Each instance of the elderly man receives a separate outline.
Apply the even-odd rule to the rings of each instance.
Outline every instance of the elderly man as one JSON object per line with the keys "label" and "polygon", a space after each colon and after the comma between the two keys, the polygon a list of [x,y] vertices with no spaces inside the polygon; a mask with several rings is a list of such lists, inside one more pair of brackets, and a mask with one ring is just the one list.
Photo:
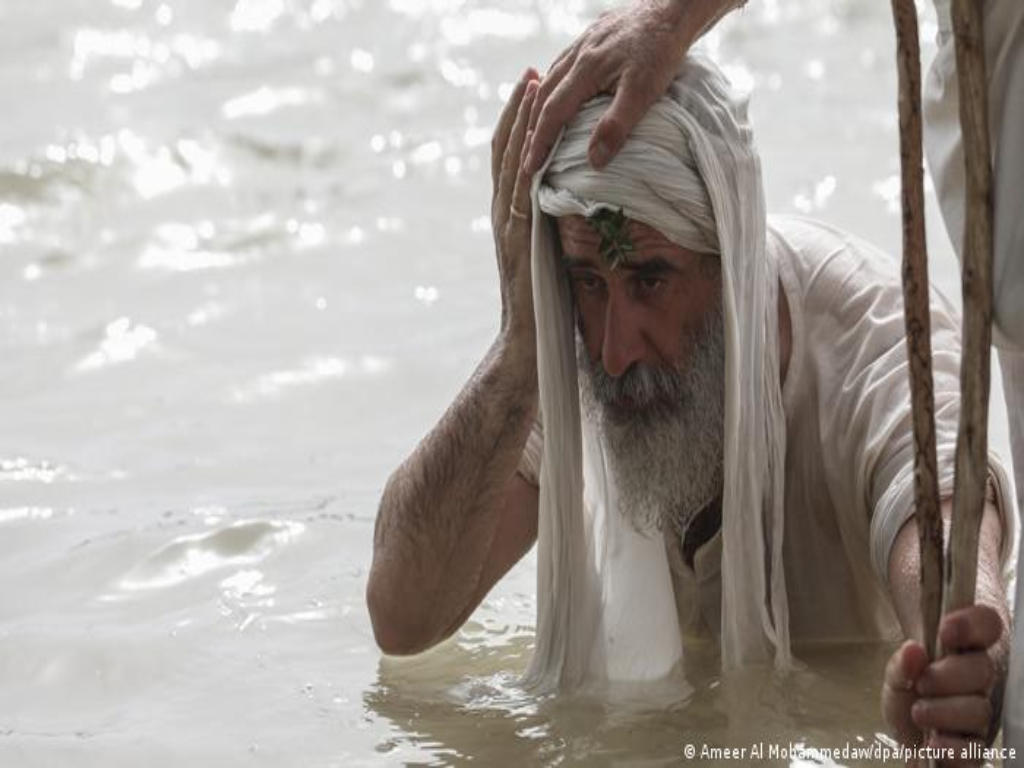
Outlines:
{"label": "elderly man", "polygon": [[[744,5],[747,0],[635,0],[596,21],[556,60],[543,82],[534,104],[530,125],[533,136],[525,164],[528,172],[536,171],[562,125],[570,119],[585,100],[598,93],[616,94],[589,137],[589,156],[595,167],[603,167],[615,155],[638,120],[661,94],[691,43],[732,9]],[[995,174],[993,337],[1002,371],[1019,506],[1024,506],[1024,260],[1024,217],[1020,217],[1024,134],[1019,128],[1024,120],[1024,5],[1017,0],[984,0],[983,9],[990,134]],[[924,93],[925,148],[945,223],[958,255],[962,246],[965,197],[965,184],[958,111],[958,92],[950,14],[951,0],[934,0],[937,18],[937,53],[932,63]],[[920,644],[907,644],[892,659],[882,702],[890,723],[917,692],[914,682],[926,669]],[[1004,720],[1004,743],[1021,753],[1024,740],[1024,623],[1016,622],[1013,644],[1010,697]],[[914,719],[922,728],[934,726],[926,705]],[[1024,579],[1018,566],[1016,605],[1024,605]],[[897,730],[913,732],[912,723],[906,722]]]}
{"label": "elderly man", "polygon": [[[532,70],[520,82],[499,122],[493,144],[493,220],[502,290],[501,330],[480,366],[439,423],[391,478],[381,501],[367,598],[378,643],[386,653],[419,653],[457,630],[501,576],[539,539],[537,647],[529,679],[564,686],[592,677],[647,678],[668,672],[693,634],[719,635],[724,666],[790,662],[790,636],[799,640],[893,639],[918,634],[916,530],[912,521],[912,442],[897,264],[860,241],[817,223],[795,220],[768,221],[745,107],[711,63],[691,57],[607,169],[594,172],[587,160],[586,141],[609,99],[595,99],[578,112],[532,186],[522,158],[539,85]],[[979,563],[979,605],[944,625],[943,643],[958,654],[920,676],[917,696],[895,696],[888,717],[903,740],[913,742],[915,723],[936,729],[933,746],[953,747],[986,737],[1005,668],[1006,605],[1001,570],[1009,554],[1014,522],[1004,473],[993,460]],[[941,489],[950,495],[958,395],[958,328],[951,308],[936,295],[932,302]]]}

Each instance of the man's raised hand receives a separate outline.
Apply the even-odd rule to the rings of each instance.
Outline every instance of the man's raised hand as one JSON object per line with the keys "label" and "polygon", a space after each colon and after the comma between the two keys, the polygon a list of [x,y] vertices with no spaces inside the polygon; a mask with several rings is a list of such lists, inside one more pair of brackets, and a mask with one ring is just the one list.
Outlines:
{"label": "man's raised hand", "polygon": [[601,93],[615,94],[612,103],[595,128],[588,149],[589,160],[597,168],[603,168],[619,150],[632,130],[648,109],[664,92],[693,41],[728,10],[743,3],[736,0],[635,0],[631,4],[603,15],[586,29],[580,37],[558,57],[543,79],[531,114],[531,125],[535,125],[524,167],[531,176],[539,169],[562,127],[574,116],[585,101]]}
{"label": "man's raised hand", "polygon": [[518,82],[498,121],[492,141],[492,173],[493,189],[491,219],[497,254],[502,300],[502,331],[533,328],[532,284],[530,274],[531,205],[530,194],[531,175],[523,168],[523,153],[529,138],[529,119],[538,89],[538,74],[530,68]]}

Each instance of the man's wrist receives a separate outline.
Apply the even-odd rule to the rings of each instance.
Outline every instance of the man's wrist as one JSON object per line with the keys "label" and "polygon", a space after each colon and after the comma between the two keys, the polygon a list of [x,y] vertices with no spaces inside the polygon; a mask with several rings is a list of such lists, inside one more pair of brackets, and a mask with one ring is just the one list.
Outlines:
{"label": "man's wrist", "polygon": [[668,11],[673,14],[674,26],[681,43],[688,47],[731,11],[743,7],[748,0],[668,0]]}
{"label": "man's wrist", "polygon": [[516,374],[515,379],[521,373],[531,379],[534,387],[536,386],[537,344],[534,318],[531,307],[517,312],[510,312],[503,321],[496,344],[496,351],[502,359]]}

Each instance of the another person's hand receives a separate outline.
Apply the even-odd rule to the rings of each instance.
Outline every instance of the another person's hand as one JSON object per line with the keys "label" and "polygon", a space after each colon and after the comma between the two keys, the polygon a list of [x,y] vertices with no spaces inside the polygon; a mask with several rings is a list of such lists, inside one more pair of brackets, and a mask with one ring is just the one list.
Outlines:
{"label": "another person's hand", "polygon": [[729,10],[743,4],[744,0],[635,0],[628,5],[605,14],[587,28],[577,40],[557,58],[543,79],[534,106],[531,121],[535,126],[525,168],[531,175],[539,169],[562,127],[573,117],[584,102],[601,92],[615,94],[612,103],[595,128],[588,149],[589,160],[597,168],[603,168],[619,150],[634,127],[653,103],[664,93],[693,41]]}
{"label": "another person's hand", "polygon": [[[1004,628],[999,614],[989,606],[976,605],[946,615],[940,623],[939,638],[947,655],[929,665],[924,646],[909,639],[891,657],[886,668],[882,694],[882,712],[888,726],[903,744],[955,750],[957,757],[973,742],[984,747],[990,738],[993,715],[992,693],[997,681],[997,671],[988,652],[1000,641]],[[978,765],[978,761],[955,760],[941,765]],[[930,734],[927,745],[922,744],[924,731]]]}
{"label": "another person's hand", "polygon": [[530,68],[518,82],[498,121],[492,140],[492,175],[493,189],[491,215],[501,284],[502,306],[501,332],[526,330],[529,344],[533,344],[531,331],[534,325],[530,257],[531,223],[530,175],[523,169],[523,151],[529,139],[528,122],[538,88],[538,74]]}

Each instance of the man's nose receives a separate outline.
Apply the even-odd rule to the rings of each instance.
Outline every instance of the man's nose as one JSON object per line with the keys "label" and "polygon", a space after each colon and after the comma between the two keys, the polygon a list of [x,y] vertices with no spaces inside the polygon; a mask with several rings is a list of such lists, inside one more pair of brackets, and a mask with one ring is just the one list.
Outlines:
{"label": "man's nose", "polygon": [[639,313],[630,304],[628,297],[618,296],[612,292],[609,296],[606,306],[601,353],[603,366],[607,374],[616,378],[625,373],[633,364],[642,360],[645,348],[645,343],[642,332]]}

